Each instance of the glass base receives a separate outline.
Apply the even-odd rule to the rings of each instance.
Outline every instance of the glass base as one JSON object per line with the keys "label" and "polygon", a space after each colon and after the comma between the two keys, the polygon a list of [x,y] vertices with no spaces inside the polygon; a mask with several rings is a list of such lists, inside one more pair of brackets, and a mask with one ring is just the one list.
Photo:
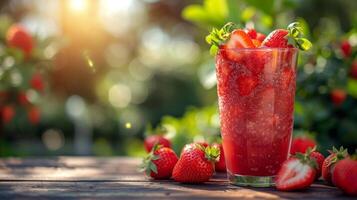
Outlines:
{"label": "glass base", "polygon": [[242,186],[261,187],[270,187],[275,186],[275,181],[274,183],[275,176],[252,176],[233,174],[229,172],[228,173],[228,178],[230,183],[234,185]]}

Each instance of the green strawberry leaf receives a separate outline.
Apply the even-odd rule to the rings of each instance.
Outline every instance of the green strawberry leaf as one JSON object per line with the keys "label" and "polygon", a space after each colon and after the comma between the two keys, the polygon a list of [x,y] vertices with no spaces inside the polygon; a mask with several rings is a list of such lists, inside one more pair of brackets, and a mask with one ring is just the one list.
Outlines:
{"label": "green strawberry leaf", "polygon": [[209,35],[207,35],[205,39],[207,43],[211,45],[210,52],[213,56],[214,55],[218,52],[219,46],[229,39],[231,33],[236,27],[237,29],[237,25],[232,22],[228,22],[228,23],[224,25],[221,29],[213,28]]}

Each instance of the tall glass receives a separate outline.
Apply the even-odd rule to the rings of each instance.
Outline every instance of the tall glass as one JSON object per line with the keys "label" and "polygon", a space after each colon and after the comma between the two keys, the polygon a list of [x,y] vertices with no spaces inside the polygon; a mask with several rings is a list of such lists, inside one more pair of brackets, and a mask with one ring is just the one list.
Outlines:
{"label": "tall glass", "polygon": [[281,165],[287,158],[290,147],[293,124],[293,112],[296,83],[296,72],[297,54],[298,50],[294,48],[257,48],[253,49],[221,49],[217,55],[216,60],[216,68],[218,84],[218,95],[221,126],[221,132],[229,180],[233,184],[244,186],[266,187],[274,185],[274,177],[277,173]]}

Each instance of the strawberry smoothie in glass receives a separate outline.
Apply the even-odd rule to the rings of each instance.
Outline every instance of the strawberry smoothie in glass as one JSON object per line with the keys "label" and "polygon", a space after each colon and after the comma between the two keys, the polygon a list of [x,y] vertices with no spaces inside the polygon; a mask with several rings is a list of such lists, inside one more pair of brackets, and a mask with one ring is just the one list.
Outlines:
{"label": "strawberry smoothie in glass", "polygon": [[292,135],[294,102],[296,83],[296,68],[298,49],[286,42],[287,35],[291,34],[291,30],[278,29],[260,41],[253,38],[248,31],[238,29],[230,33],[228,42],[219,45],[216,57],[217,88],[221,127],[221,134],[229,180],[232,184],[244,186],[266,187],[274,185],[274,178],[283,163],[288,157]]}

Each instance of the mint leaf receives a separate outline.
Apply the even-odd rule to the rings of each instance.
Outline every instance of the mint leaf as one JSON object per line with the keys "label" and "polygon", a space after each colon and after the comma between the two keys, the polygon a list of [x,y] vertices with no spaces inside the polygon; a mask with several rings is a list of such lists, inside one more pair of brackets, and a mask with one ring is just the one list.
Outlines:
{"label": "mint leaf", "polygon": [[308,50],[312,47],[312,43],[307,39],[303,37],[303,30],[299,23],[298,22],[294,22],[288,25],[287,29],[289,31],[288,38],[288,43],[304,51]]}
{"label": "mint leaf", "polygon": [[226,23],[221,29],[213,28],[209,35],[207,35],[205,39],[207,43],[211,45],[210,52],[213,56],[214,55],[216,54],[218,50],[220,45],[224,43],[225,41],[229,39],[231,32],[238,26],[231,22]]}

